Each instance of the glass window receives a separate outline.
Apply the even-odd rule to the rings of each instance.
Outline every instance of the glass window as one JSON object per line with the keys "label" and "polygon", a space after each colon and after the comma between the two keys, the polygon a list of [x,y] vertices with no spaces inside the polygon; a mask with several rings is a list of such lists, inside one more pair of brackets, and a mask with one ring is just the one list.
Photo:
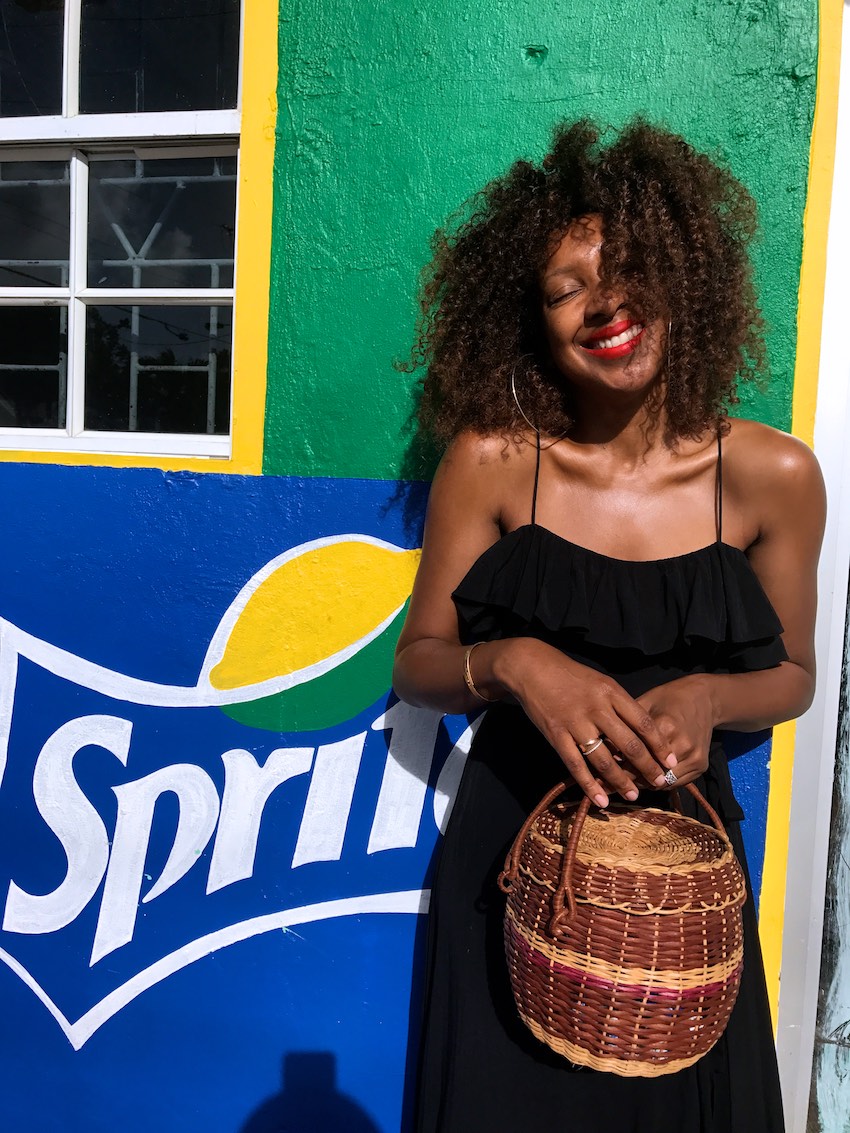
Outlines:
{"label": "glass window", "polygon": [[113,0],[82,0],[82,30],[80,60],[80,110],[84,113],[172,111],[232,108],[236,106],[239,44],[239,0]]}
{"label": "glass window", "polygon": [[21,162],[0,162],[0,284],[9,286],[68,285],[70,225],[69,161]]}
{"label": "glass window", "polygon": [[0,306],[0,428],[63,428],[65,423],[65,403],[67,364],[67,308],[39,306]]}
{"label": "glass window", "polygon": [[[236,172],[236,154],[195,157],[190,150],[151,158],[93,155],[76,150],[64,161],[0,161],[0,429],[94,432],[220,437],[229,434]],[[71,259],[71,201],[78,203],[73,228],[84,254]],[[179,304],[168,299],[179,288]],[[24,307],[19,300],[28,294],[32,300]],[[75,424],[72,406],[80,406]]]}
{"label": "glass window", "polygon": [[86,428],[92,430],[194,434],[226,434],[229,427],[231,310],[219,307],[134,305],[130,306],[90,306],[87,311],[86,357]]}
{"label": "glass window", "polygon": [[64,13],[63,0],[0,0],[0,116],[59,115],[62,107],[62,60]]}
{"label": "glass window", "polygon": [[101,287],[192,288],[233,286],[234,223],[236,194],[235,157],[162,160],[91,161],[89,179],[89,285]]}
{"label": "glass window", "polygon": [[0,449],[225,456],[230,453],[231,353],[234,289],[241,0],[0,0],[0,107],[5,141],[0,153]]}

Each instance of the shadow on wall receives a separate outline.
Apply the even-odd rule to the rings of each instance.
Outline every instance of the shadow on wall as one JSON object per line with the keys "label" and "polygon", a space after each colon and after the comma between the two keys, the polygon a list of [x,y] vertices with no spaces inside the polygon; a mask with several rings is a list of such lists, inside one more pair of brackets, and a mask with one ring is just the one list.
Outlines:
{"label": "shadow on wall", "polygon": [[330,1052],[291,1052],[284,1055],[282,1088],[280,1092],[267,1099],[248,1118],[238,1133],[380,1133],[378,1127],[359,1105],[336,1088],[336,1057]]}
{"label": "shadow on wall", "polygon": [[414,403],[400,433],[406,440],[398,474],[399,478],[394,489],[383,508],[383,515],[396,508],[401,509],[405,534],[417,547],[421,545],[428,491],[441,454],[439,446],[427,436],[419,431],[417,421],[418,410],[422,395],[422,388],[416,388],[413,395]]}

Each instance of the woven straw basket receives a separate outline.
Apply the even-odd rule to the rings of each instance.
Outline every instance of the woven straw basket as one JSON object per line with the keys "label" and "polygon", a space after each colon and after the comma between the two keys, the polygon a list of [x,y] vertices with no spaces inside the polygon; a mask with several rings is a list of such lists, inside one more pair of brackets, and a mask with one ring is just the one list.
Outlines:
{"label": "woven straw basket", "polygon": [[713,821],[715,829],[678,813],[649,808],[615,807],[589,815],[589,799],[577,805],[558,801],[566,786],[560,783],[541,800],[518,835],[498,882],[508,896],[505,920],[505,947],[518,1013],[535,1036],[573,1063],[625,1076],[655,1077],[691,1066],[713,1046],[726,1026],[738,992],[743,957],[742,906],[746,898],[745,879],[719,818],[695,787],[687,787]]}

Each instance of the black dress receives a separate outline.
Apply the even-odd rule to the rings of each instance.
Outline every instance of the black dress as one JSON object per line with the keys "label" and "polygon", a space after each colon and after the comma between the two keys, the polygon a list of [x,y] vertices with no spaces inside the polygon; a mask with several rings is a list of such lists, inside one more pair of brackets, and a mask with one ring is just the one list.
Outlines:
{"label": "black dress", "polygon": [[[518,1018],[510,990],[502,943],[503,898],[495,881],[517,829],[545,791],[563,776],[563,764],[518,707],[499,704],[488,710],[470,753],[441,851],[432,897],[417,1109],[417,1133],[755,1133],[782,1133],[783,1121],[772,1029],[752,899],[744,907],[744,967],[739,996],[726,1031],[709,1053],[689,1069],[656,1078],[626,1078],[573,1066],[532,1037]],[[718,444],[718,541],[692,553],[648,562],[613,559],[568,542],[533,522],[508,533],[477,560],[454,594],[465,642],[525,635],[543,639],[576,660],[614,677],[633,697],[676,677],[698,672],[735,673],[772,667],[788,657],[780,640],[781,625],[743,551],[721,542],[720,456]],[[739,822],[744,816],[734,797],[721,743],[712,743],[708,772],[696,784],[719,812],[746,872]],[[647,804],[666,806],[665,796],[645,794]],[[683,810],[694,814],[691,796],[682,794]]]}

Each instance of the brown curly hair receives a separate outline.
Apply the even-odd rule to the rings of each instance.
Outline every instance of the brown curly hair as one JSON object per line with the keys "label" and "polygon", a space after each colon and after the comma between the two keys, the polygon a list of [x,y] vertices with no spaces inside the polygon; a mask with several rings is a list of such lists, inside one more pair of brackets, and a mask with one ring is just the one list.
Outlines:
{"label": "brown curly hair", "polygon": [[727,406],[737,403],[736,384],[765,370],[762,316],[757,305],[747,247],[757,229],[753,197],[721,162],[697,151],[681,137],[637,117],[604,143],[602,128],[588,119],[556,127],[550,152],[539,166],[522,159],[470,200],[432,240],[433,259],[424,274],[416,339],[408,370],[426,366],[419,409],[419,428],[443,444],[464,429],[517,435],[524,428],[509,388],[513,372],[526,415],[551,436],[571,426],[569,391],[549,360],[543,335],[539,283],[543,268],[573,219],[600,213],[605,234],[601,255],[603,283],[623,290],[643,322],[661,317],[673,325],[666,354],[663,396],[672,437],[697,437],[720,423]]}

